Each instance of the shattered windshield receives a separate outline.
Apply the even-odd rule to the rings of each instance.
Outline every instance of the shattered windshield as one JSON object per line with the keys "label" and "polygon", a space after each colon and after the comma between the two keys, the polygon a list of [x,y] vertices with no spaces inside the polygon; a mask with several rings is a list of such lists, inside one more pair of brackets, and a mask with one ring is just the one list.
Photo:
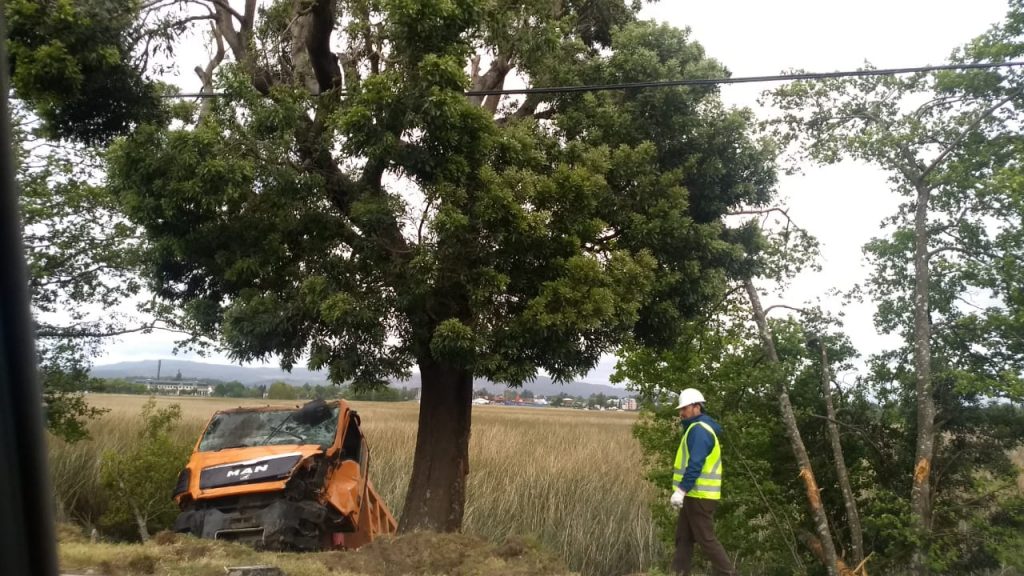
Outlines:
{"label": "shattered windshield", "polygon": [[228,448],[270,445],[299,444],[319,444],[323,449],[332,444],[336,436],[340,408],[337,404],[329,407],[330,417],[315,425],[301,422],[296,416],[299,410],[282,410],[220,413],[215,416],[204,433],[198,451],[214,451]]}

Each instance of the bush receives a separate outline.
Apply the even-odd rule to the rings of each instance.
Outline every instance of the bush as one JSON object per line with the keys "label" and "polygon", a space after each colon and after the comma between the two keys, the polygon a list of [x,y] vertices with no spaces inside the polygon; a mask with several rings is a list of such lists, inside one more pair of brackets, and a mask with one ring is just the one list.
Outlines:
{"label": "bush", "polygon": [[151,531],[170,527],[178,511],[170,495],[170,487],[174,486],[178,474],[186,463],[190,452],[190,446],[174,438],[171,433],[174,426],[181,418],[181,408],[176,403],[159,409],[151,398],[142,408],[143,433],[136,443],[121,451],[108,450],[103,454],[100,469],[100,480],[109,497],[108,506],[101,519],[101,524],[118,535],[127,536],[128,526],[133,526],[142,540],[148,540]]}

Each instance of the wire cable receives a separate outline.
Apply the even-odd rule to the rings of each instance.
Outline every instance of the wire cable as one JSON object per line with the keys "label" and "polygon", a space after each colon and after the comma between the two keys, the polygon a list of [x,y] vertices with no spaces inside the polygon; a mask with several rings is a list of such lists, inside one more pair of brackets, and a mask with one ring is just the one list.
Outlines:
{"label": "wire cable", "polygon": [[688,79],[611,84],[491,90],[466,91],[466,96],[515,95],[569,93],[616,90],[692,86],[705,86],[802,80],[813,80],[852,77],[886,76],[948,70],[986,69],[1016,66],[1024,66],[1024,61],[1012,61],[1014,62],[958,64],[882,69],[868,69],[852,71],[842,71],[819,73],[807,73],[801,72],[786,74],[715,79]]}
{"label": "wire cable", "polygon": [[[827,72],[798,72],[785,74],[724,78],[686,79],[607,84],[541,87],[464,91],[465,96],[543,95],[639,89],[649,89],[691,86],[709,86],[756,83],[781,82],[801,80],[818,80],[838,78],[888,76],[950,70],[977,70],[1024,66],[1024,61],[1010,61],[1008,62],[949,64],[911,67]],[[222,93],[186,93],[162,95],[166,98],[208,98],[222,96]]]}

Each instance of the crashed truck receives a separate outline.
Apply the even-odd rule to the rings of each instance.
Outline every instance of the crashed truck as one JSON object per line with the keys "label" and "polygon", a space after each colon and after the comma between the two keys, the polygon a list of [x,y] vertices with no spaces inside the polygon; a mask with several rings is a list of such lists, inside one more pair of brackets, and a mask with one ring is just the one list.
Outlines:
{"label": "crashed truck", "polygon": [[197,442],[186,467],[180,473],[173,495],[181,510],[173,529],[202,538],[236,541],[266,550],[313,551],[333,548],[354,549],[372,541],[375,537],[396,532],[396,521],[369,480],[369,448],[360,428],[360,416],[344,401],[315,400],[296,408],[255,407],[226,410],[215,413]]}

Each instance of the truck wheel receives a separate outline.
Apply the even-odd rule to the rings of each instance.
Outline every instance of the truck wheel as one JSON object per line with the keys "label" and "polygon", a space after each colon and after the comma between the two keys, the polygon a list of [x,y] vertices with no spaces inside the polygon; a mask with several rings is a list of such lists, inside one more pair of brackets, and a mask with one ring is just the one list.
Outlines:
{"label": "truck wheel", "polygon": [[316,551],[323,549],[330,544],[330,532],[327,527],[327,514],[323,506],[315,502],[289,502],[281,500],[269,506],[264,515],[264,547],[271,550]]}

